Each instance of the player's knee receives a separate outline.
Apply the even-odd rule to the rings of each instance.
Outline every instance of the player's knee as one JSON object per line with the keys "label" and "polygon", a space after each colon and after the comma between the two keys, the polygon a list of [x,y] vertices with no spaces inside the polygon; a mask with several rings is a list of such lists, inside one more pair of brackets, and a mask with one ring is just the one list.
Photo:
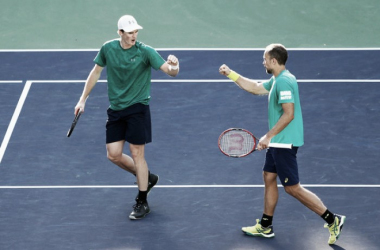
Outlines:
{"label": "player's knee", "polygon": [[297,185],[285,186],[284,187],[284,188],[286,192],[287,193],[292,196],[295,197],[296,197],[301,190],[301,189],[300,185],[296,184]]}
{"label": "player's knee", "polygon": [[268,183],[276,182],[277,178],[277,174],[264,171],[263,172],[263,176],[264,182],[270,184]]}
{"label": "player's knee", "polygon": [[108,151],[107,153],[107,157],[111,162],[115,163],[120,161],[122,156],[122,154],[115,154],[111,152]]}
{"label": "player's knee", "polygon": [[133,161],[138,161],[142,159],[144,159],[144,148],[140,146],[132,146],[130,147],[131,157],[135,160]]}

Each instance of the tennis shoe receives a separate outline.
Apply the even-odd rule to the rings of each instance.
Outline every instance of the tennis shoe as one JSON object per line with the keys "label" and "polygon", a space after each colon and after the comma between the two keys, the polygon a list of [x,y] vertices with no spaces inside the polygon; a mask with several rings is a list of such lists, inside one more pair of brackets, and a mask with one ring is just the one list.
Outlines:
{"label": "tennis shoe", "polygon": [[260,221],[258,218],[256,221],[257,222],[255,226],[247,227],[243,227],[242,230],[245,234],[252,236],[263,237],[267,238],[271,238],[275,236],[273,228],[273,226],[266,227],[266,228],[261,226]]}
{"label": "tennis shoe", "polygon": [[345,223],[346,216],[340,215],[335,214],[334,223],[333,223],[329,225],[326,222],[324,226],[324,227],[329,229],[330,234],[330,238],[329,236],[328,244],[334,244],[338,239],[340,235],[341,231],[343,227],[344,221]]}
{"label": "tennis shoe", "polygon": [[129,216],[130,219],[133,220],[141,219],[145,217],[146,215],[150,213],[150,209],[148,204],[147,201],[141,201],[137,200],[135,205],[133,206],[133,210]]}

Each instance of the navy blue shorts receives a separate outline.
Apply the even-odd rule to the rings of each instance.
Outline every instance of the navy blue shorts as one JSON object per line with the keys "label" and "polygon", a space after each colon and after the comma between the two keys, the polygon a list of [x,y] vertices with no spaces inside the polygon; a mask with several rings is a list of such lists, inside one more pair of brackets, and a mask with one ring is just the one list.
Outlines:
{"label": "navy blue shorts", "polygon": [[147,144],[152,141],[151,122],[150,109],[148,105],[137,103],[123,110],[115,111],[109,108],[107,111],[108,119],[106,125],[106,144],[119,141],[124,140],[132,144],[139,145]]}
{"label": "navy blue shorts", "polygon": [[298,147],[293,147],[292,149],[276,148],[271,148],[267,149],[265,163],[263,169],[264,171],[277,174],[283,186],[289,186],[294,185],[299,183],[298,167],[297,160],[297,156]]}

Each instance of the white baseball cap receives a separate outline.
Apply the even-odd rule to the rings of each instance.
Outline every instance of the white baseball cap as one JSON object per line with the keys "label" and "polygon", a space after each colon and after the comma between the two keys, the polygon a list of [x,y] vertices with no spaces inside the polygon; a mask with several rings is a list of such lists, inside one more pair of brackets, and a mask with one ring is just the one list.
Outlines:
{"label": "white baseball cap", "polygon": [[123,30],[126,32],[131,32],[135,30],[139,30],[144,28],[138,24],[136,20],[133,16],[129,15],[123,15],[118,21],[118,28],[119,30]]}

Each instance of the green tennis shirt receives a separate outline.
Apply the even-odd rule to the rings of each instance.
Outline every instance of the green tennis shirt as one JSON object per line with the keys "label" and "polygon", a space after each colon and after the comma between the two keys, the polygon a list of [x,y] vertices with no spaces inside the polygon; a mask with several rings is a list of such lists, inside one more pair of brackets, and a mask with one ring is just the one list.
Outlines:
{"label": "green tennis shirt", "polygon": [[270,80],[263,83],[264,88],[269,91],[268,102],[268,117],[269,129],[273,128],[283,114],[282,103],[294,103],[294,119],[278,134],[272,138],[271,142],[280,143],[292,144],[297,147],[302,146],[304,143],[303,121],[299,95],[298,85],[295,76],[291,74],[288,70],[284,70],[276,77],[273,76]]}
{"label": "green tennis shirt", "polygon": [[119,38],[107,42],[103,45],[94,60],[96,64],[102,67],[107,67],[108,97],[109,95],[110,108],[113,110],[122,110],[134,104],[139,103],[148,105],[150,100],[151,72],[151,68],[157,70],[166,62],[155,49],[141,42],[137,41],[135,45],[128,49],[124,49],[121,47]]}

